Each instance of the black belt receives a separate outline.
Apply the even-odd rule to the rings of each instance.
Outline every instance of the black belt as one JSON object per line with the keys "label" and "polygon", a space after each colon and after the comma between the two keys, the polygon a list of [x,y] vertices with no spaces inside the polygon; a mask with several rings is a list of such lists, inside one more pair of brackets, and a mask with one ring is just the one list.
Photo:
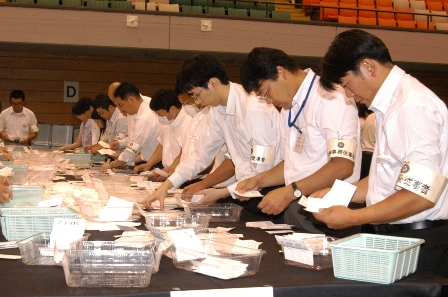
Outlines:
{"label": "black belt", "polygon": [[439,227],[446,225],[448,225],[448,220],[437,220],[433,221],[429,220],[428,220],[417,222],[405,224],[384,224],[372,225],[373,229],[374,229],[375,233],[380,234],[394,233],[395,232],[410,230],[414,230],[427,229]]}

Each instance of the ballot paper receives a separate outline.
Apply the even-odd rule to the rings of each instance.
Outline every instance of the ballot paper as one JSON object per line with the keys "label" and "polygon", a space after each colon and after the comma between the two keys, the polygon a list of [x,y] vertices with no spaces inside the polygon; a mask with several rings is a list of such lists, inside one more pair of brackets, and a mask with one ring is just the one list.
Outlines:
{"label": "ballot paper", "polygon": [[246,227],[251,227],[265,229],[292,229],[290,228],[294,226],[293,225],[283,224],[274,224],[273,222],[269,221],[256,221],[254,222],[246,222]]}
{"label": "ballot paper", "polygon": [[313,250],[307,247],[303,239],[297,238],[293,238],[281,236],[276,235],[275,237],[279,245],[283,246],[283,250],[286,260],[289,260],[302,263],[308,265],[313,266],[314,264],[313,254]]}
{"label": "ballot paper", "polygon": [[100,213],[99,217],[99,221],[127,221],[131,217],[134,203],[126,200],[111,196],[108,202],[104,208]]}
{"label": "ballot paper", "polygon": [[346,182],[340,180],[336,180],[333,185],[330,191],[322,198],[316,198],[310,197],[306,198],[302,201],[303,197],[298,203],[302,205],[305,204],[306,210],[310,212],[319,212],[319,208],[328,208],[332,206],[339,205],[347,206],[351,200],[356,190],[356,186]]}
{"label": "ballot paper", "polygon": [[61,206],[62,203],[64,198],[62,195],[49,195],[52,196],[57,196],[59,197],[52,198],[47,200],[39,201],[39,207],[48,207]]}
{"label": "ballot paper", "polygon": [[100,140],[99,142],[98,140],[98,144],[102,146],[103,148],[110,149],[110,145],[107,143]]}
{"label": "ballot paper", "polygon": [[52,231],[50,235],[50,241],[49,250],[45,249],[41,249],[40,251],[43,256],[54,256],[55,263],[58,263],[62,260],[63,254],[61,251],[69,249],[71,243],[82,238],[85,231],[85,227],[86,221],[83,219],[71,219],[55,218]]}
{"label": "ballot paper", "polygon": [[94,178],[92,178],[93,185],[98,194],[99,199],[103,200],[107,200],[109,196],[102,182],[102,180]]}
{"label": "ballot paper", "polygon": [[99,150],[98,149],[98,153],[100,153],[102,155],[114,155],[115,153],[116,152],[109,148],[104,148]]}
{"label": "ballot paper", "polygon": [[187,228],[189,229],[185,229],[173,230],[167,231],[167,234],[176,247],[176,251],[177,261],[181,262],[183,261],[190,260],[198,258],[198,253],[202,253],[202,243],[197,237],[192,228]]}
{"label": "ballot paper", "polygon": [[151,171],[144,171],[140,173],[140,175],[145,176],[151,176],[155,174]]}
{"label": "ballot paper", "polygon": [[168,177],[168,173],[158,168],[155,168],[151,171],[159,175],[164,177]]}
{"label": "ballot paper", "polygon": [[259,197],[263,197],[263,195],[258,191],[247,191],[243,193],[236,190],[235,189],[234,193],[239,196],[244,197],[250,198]]}

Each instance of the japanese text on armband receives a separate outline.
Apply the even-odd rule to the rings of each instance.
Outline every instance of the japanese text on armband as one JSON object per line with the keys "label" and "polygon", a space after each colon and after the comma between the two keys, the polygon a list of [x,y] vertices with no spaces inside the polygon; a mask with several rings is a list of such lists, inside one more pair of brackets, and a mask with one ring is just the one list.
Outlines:
{"label": "japanese text on armband", "polygon": [[448,179],[440,173],[435,171],[430,168],[420,164],[409,161],[405,161],[403,165],[400,173],[396,182],[395,189],[398,190],[405,189],[414,193],[436,204],[446,186]]}
{"label": "japanese text on armband", "polygon": [[340,157],[348,159],[354,162],[355,158],[356,146],[356,142],[346,139],[331,139],[327,144],[329,160],[336,157]]}

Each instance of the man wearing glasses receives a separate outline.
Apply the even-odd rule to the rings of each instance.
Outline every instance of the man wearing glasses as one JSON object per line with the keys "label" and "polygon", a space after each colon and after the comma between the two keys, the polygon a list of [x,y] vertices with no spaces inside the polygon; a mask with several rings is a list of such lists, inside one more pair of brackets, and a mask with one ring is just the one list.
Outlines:
{"label": "man wearing glasses", "polygon": [[[279,145],[280,141],[279,128],[279,114],[275,107],[265,102],[259,103],[257,97],[249,94],[238,84],[231,82],[224,66],[217,58],[207,54],[202,54],[186,60],[177,75],[177,83],[176,88],[181,92],[187,92],[199,104],[210,107],[207,124],[200,135],[196,135],[195,151],[185,160],[178,165],[175,171],[154,194],[147,198],[144,203],[146,207],[150,207],[151,201],[158,199],[162,207],[167,190],[173,187],[177,188],[184,182],[190,179],[203,170],[211,163],[224,143],[226,144],[232,160],[235,166],[235,174],[236,180],[242,180],[270,169],[279,162]],[[213,202],[230,195],[234,196],[233,192],[236,185],[234,184],[226,188],[220,189],[207,189],[200,192],[205,195],[201,201]]]}
{"label": "man wearing glasses", "polygon": [[239,183],[236,190],[243,193],[250,190],[256,190],[277,185],[287,185],[269,192],[257,206],[266,214],[278,214],[286,210],[284,217],[285,223],[291,224],[305,232],[320,233],[336,236],[343,236],[359,232],[357,227],[341,231],[337,233],[314,218],[311,213],[305,211],[297,201],[303,195],[307,196],[324,186],[331,187],[336,179],[352,182],[358,181],[360,172],[361,156],[359,137],[359,123],[356,106],[353,98],[347,98],[340,87],[334,92],[326,91],[319,86],[319,77],[310,69],[302,70],[294,59],[280,50],[268,48],[254,48],[249,54],[240,71],[242,83],[246,91],[259,93],[260,97],[282,109],[280,117],[281,151],[281,161],[276,167]]}
{"label": "man wearing glasses", "polygon": [[31,140],[35,138],[39,130],[37,126],[37,121],[33,112],[24,106],[25,100],[25,95],[23,91],[19,90],[13,90],[10,95],[10,102],[11,106],[0,113],[0,138],[7,144],[29,145]]}

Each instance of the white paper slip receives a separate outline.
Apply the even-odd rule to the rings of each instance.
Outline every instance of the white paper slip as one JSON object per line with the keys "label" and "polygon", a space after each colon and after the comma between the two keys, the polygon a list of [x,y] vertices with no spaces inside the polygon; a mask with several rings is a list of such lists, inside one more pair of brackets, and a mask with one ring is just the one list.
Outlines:
{"label": "white paper slip", "polygon": [[274,225],[274,223],[270,221],[257,221],[253,222],[246,222],[246,227],[251,227],[260,228]]}
{"label": "white paper slip", "polygon": [[333,185],[330,191],[321,199],[318,198],[308,197],[306,210],[310,212],[318,212],[320,208],[328,208],[332,206],[339,205],[347,206],[352,198],[356,190],[356,186],[346,182],[338,180],[336,180]]}
{"label": "white paper slip", "polygon": [[39,207],[50,207],[59,206],[61,205],[63,201],[63,197],[57,197],[59,198],[48,199],[50,200],[39,201]]}
{"label": "white paper slip", "polygon": [[257,197],[263,197],[263,195],[258,191],[247,191],[243,193],[240,192],[236,190],[235,189],[234,193],[239,196],[244,197],[252,198]]}
{"label": "white paper slip", "polygon": [[168,173],[167,173],[164,171],[158,168],[155,168],[151,171],[159,175],[164,177],[168,177]]}
{"label": "white paper slip", "polygon": [[271,225],[262,227],[259,227],[264,230],[268,230],[281,229],[290,229],[295,225],[281,224],[273,224],[275,225]]}
{"label": "white paper slip", "polygon": [[151,176],[155,174],[151,171],[144,171],[140,173],[140,175],[145,176]]}
{"label": "white paper slip", "polygon": [[131,216],[134,203],[126,200],[111,196],[107,204],[104,208],[100,213],[99,221],[127,221]]}
{"label": "white paper slip", "polygon": [[216,297],[241,296],[246,296],[269,297],[273,297],[273,287],[269,286],[265,287],[261,287],[239,288],[221,289],[201,290],[177,291],[170,291],[170,297],[207,297],[211,296]]}
{"label": "white paper slip", "polygon": [[99,142],[98,140],[98,144],[102,146],[103,148],[110,149],[110,145],[107,143],[100,140]]}
{"label": "white paper slip", "polygon": [[21,259],[21,256],[19,255],[12,255],[0,254],[0,259],[10,259],[12,260]]}
{"label": "white paper slip", "polygon": [[294,231],[290,230],[267,230],[269,231],[265,231],[269,234],[282,234],[291,233]]}
{"label": "white paper slip", "polygon": [[102,155],[114,155],[115,153],[116,152],[108,148],[104,148],[97,151]]}
{"label": "white paper slip", "polygon": [[195,194],[197,195],[193,195],[191,201],[192,203],[196,203],[200,201],[204,196],[204,194]]}

